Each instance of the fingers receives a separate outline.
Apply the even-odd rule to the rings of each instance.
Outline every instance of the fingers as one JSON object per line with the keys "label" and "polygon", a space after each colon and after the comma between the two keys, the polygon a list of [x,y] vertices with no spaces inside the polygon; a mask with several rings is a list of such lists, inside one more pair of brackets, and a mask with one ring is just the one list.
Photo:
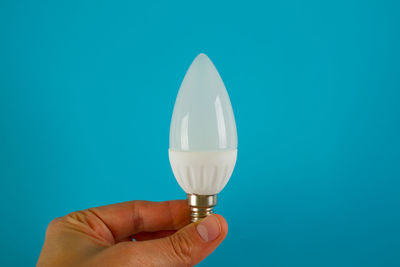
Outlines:
{"label": "fingers", "polygon": [[95,214],[105,225],[111,232],[116,242],[122,241],[135,234],[141,232],[152,232],[164,230],[177,230],[189,223],[189,209],[185,200],[176,200],[172,201],[159,202],[139,201],[132,201],[105,206],[89,209],[90,212]]}
{"label": "fingers", "polygon": [[148,258],[142,259],[146,263],[153,266],[192,266],[197,264],[215,250],[217,246],[221,243],[226,236],[228,229],[227,223],[223,217],[219,215],[211,215],[197,224],[190,224],[173,234],[165,238],[141,242],[134,242],[130,244],[135,252],[140,255],[148,255]]}

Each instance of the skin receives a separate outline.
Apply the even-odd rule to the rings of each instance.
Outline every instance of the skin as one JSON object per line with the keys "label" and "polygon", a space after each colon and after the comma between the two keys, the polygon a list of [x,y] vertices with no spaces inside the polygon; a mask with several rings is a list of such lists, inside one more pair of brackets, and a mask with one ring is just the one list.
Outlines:
{"label": "skin", "polygon": [[212,215],[198,223],[189,223],[189,209],[184,199],[164,202],[132,201],[78,211],[52,221],[47,228],[45,242],[37,264],[38,267],[89,266],[166,266],[170,267],[191,266],[197,264],[213,252],[226,236],[228,229],[225,219],[220,215]]}

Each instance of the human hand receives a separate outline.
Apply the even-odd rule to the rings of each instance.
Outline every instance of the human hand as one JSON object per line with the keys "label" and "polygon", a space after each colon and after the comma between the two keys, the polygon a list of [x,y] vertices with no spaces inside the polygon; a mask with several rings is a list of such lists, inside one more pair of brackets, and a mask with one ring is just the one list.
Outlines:
{"label": "human hand", "polygon": [[44,245],[37,264],[38,267],[89,266],[166,266],[170,267],[177,266],[192,266],[198,263],[208,256],[225,238],[228,228],[226,221],[221,215],[212,215],[197,223],[189,223],[189,208],[184,200],[161,202],[133,201],[104,206],[75,212],[54,220],[48,226]]}

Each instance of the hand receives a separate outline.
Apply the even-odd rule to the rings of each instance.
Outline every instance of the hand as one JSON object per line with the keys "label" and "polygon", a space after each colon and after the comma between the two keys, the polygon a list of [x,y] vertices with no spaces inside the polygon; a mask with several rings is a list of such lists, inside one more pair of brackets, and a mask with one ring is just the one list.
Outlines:
{"label": "hand", "polygon": [[184,200],[161,202],[133,201],[78,211],[52,221],[48,227],[44,245],[37,264],[38,267],[57,266],[142,266],[193,266],[208,256],[225,238],[228,228],[225,219],[219,215],[212,215],[197,223],[189,223],[189,208]]}

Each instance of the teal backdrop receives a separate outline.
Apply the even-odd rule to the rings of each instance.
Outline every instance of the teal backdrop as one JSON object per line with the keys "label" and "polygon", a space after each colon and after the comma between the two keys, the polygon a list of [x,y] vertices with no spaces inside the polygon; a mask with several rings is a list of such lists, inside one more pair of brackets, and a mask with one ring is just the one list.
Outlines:
{"label": "teal backdrop", "polygon": [[217,212],[225,216],[230,227],[226,241],[199,266],[400,266],[400,1],[293,1],[21,1],[1,0],[0,5],[0,192],[1,266],[34,266],[39,255],[48,223],[54,218],[79,209],[137,199],[157,201],[186,198],[172,175],[168,159],[169,126],[176,95],[187,68],[198,53],[205,52],[218,68],[230,95],[238,126],[239,150],[237,165],[231,180],[219,196]]}

